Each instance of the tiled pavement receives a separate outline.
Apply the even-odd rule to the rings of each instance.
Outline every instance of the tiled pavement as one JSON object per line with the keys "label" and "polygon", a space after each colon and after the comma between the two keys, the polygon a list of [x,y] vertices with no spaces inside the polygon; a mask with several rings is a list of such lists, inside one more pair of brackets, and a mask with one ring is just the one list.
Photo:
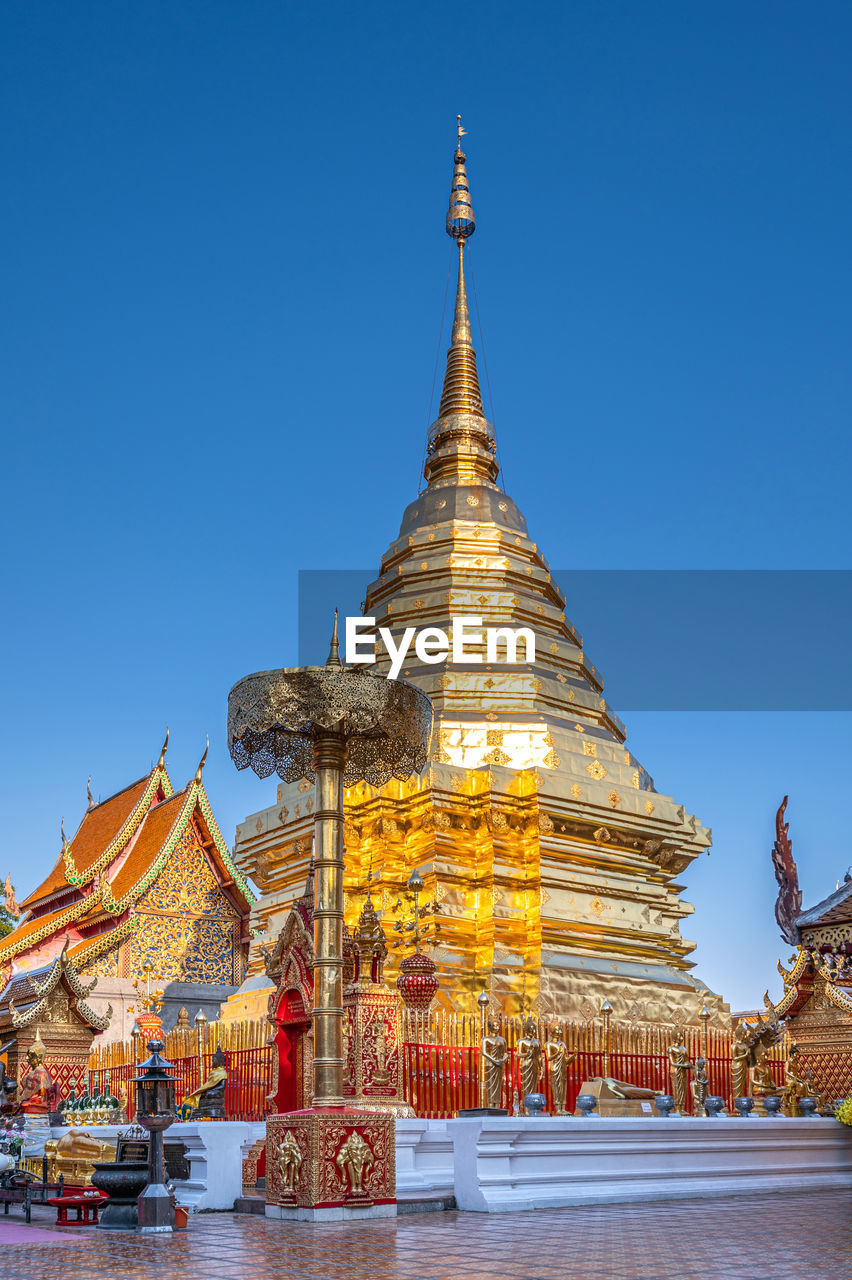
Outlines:
{"label": "tiled pavement", "polygon": [[[434,1213],[339,1225],[282,1224],[258,1217],[219,1213],[195,1216],[188,1230],[165,1238],[144,1239],[134,1234],[84,1229],[75,1240],[52,1243],[46,1234],[38,1243],[4,1244],[0,1253],[0,1276],[5,1280],[109,1280],[151,1277],[160,1280],[361,1280],[575,1280],[799,1280],[852,1280],[852,1191],[639,1205],[616,1205],[501,1215]],[[40,1207],[33,1214],[33,1226],[48,1227],[51,1215]]]}

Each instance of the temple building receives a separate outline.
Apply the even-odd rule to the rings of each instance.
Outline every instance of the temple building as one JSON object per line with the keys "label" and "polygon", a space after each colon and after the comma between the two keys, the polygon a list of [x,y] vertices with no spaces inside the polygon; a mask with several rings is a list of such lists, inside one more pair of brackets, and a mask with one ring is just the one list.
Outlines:
{"label": "temple building", "polygon": [[773,1006],[767,992],[764,1003],[784,1020],[791,1041],[797,1045],[803,1070],[810,1071],[815,1089],[826,1100],[845,1098],[852,1092],[852,878],[848,871],[833,893],[810,909],[802,910],[802,897],[785,814],[788,800],[785,796],[776,816],[776,837],[772,855],[779,890],[775,913],[782,937],[794,949],[787,966],[777,963],[784,985],[783,997]]}
{"label": "temple building", "polygon": [[[711,833],[678,802],[662,794],[626,744],[626,729],[604,695],[603,678],[590,660],[544,554],[515,503],[500,485],[494,427],[485,415],[472,337],[465,271],[465,248],[476,227],[460,135],[455,157],[446,229],[457,245],[458,271],[453,325],[438,416],[428,431],[423,490],[405,507],[399,532],[382,557],[378,576],[368,590],[362,613],[399,636],[405,628],[441,628],[451,636],[454,616],[477,617],[485,627],[530,628],[536,637],[534,660],[509,664],[474,640],[472,661],[427,664],[410,657],[399,674],[428,692],[436,715],[430,762],[420,777],[380,788],[352,787],[345,792],[346,922],[353,930],[370,887],[388,937],[400,936],[405,886],[415,867],[425,882],[426,917],[440,980],[437,1004],[470,1014],[483,990],[509,1014],[527,1010],[575,1019],[594,1016],[608,998],[618,1019],[695,1023],[705,1003],[715,1022],[726,1023],[726,1005],[692,974],[694,944],[681,936],[681,922],[694,909],[681,898],[681,873],[711,844]],[[251,917],[261,943],[272,947],[303,884],[312,842],[314,787],[306,782],[279,785],[274,805],[248,817],[237,829],[234,859],[262,892]],[[254,986],[258,1013],[268,992],[259,947],[251,952],[249,982],[238,998],[240,1012],[248,1011]],[[388,671],[388,656],[380,650],[376,669]],[[403,953],[388,960],[389,977]]]}
{"label": "temple building", "polygon": [[63,955],[92,993],[87,1007],[98,1017],[111,1005],[109,1028],[98,1028],[104,1040],[128,1038],[134,1023],[135,980],[141,979],[163,990],[163,1022],[166,1029],[173,1025],[182,1004],[216,1018],[220,1004],[245,978],[249,917],[253,896],[222,838],[202,781],[204,757],[189,784],[176,793],[165,766],[168,734],[156,766],[147,774],[99,804],[92,798],[75,835],[69,841],[62,830],[62,849],[48,876],[21,904],[22,918],[14,931],[0,941],[0,969],[4,991],[0,995],[0,1012],[10,993],[20,990],[22,977],[30,977],[34,991],[40,989],[58,957]]}

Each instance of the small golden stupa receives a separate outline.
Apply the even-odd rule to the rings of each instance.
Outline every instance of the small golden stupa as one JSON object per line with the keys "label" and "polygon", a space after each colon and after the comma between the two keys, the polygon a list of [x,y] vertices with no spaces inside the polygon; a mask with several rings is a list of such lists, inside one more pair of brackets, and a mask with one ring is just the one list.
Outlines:
{"label": "small golden stupa", "polygon": [[[723,1023],[728,1007],[691,976],[693,944],[680,935],[680,921],[694,909],[680,898],[679,876],[711,842],[711,833],[672,799],[656,792],[652,779],[625,744],[626,729],[604,697],[602,677],[589,660],[542,550],[529,534],[524,516],[500,485],[494,428],[485,415],[473,343],[465,274],[465,252],[476,226],[459,127],[446,229],[457,245],[458,273],[452,333],[438,415],[428,431],[424,489],[404,510],[400,531],[382,557],[379,577],[369,587],[362,613],[398,635],[405,628],[439,627],[451,635],[454,616],[480,617],[484,627],[532,628],[537,639],[534,663],[490,662],[483,642],[475,661],[430,665],[408,660],[399,675],[429,692],[436,718],[430,762],[420,777],[374,790],[361,785],[347,790],[345,800],[347,924],[354,927],[369,886],[391,939],[413,868],[421,873],[440,985],[436,1004],[472,1014],[482,989],[509,1014],[528,1010],[575,1019],[594,1015],[607,998],[617,1019],[696,1022],[703,1004]],[[273,944],[303,883],[312,841],[313,788],[305,782],[278,786],[277,802],[238,826],[234,859],[263,892],[251,916],[262,943]],[[261,956],[253,952],[248,971],[260,974]],[[388,657],[379,648],[377,670],[387,669]],[[261,1013],[266,988],[256,979]],[[388,965],[391,979],[400,955]]]}

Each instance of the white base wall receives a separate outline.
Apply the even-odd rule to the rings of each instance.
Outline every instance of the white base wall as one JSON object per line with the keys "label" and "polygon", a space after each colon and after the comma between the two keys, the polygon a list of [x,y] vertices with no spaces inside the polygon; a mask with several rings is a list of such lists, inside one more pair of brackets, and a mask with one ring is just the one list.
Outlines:
{"label": "white base wall", "polygon": [[184,1142],[190,1167],[190,1178],[173,1184],[177,1203],[194,1212],[205,1210],[232,1210],[236,1199],[242,1195],[242,1154],[257,1140],[265,1137],[265,1122],[211,1121],[177,1123],[165,1131],[167,1138]]}
{"label": "white base wall", "polygon": [[444,1123],[453,1143],[454,1190],[459,1210],[501,1212],[587,1204],[730,1195],[745,1192],[852,1187],[852,1132],[834,1119],[646,1118],[501,1117],[451,1120]]}
{"label": "white base wall", "polygon": [[395,1134],[396,1160],[396,1189],[398,1198],[413,1199],[420,1197],[452,1196],[454,1183],[453,1162],[453,1141],[447,1129],[448,1120],[397,1119]]}

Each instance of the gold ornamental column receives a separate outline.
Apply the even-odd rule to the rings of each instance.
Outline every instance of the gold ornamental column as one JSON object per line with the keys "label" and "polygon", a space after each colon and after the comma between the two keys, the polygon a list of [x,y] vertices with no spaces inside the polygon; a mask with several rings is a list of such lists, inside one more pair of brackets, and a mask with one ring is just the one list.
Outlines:
{"label": "gold ornamental column", "polygon": [[346,752],[345,738],[340,734],[328,733],[317,738],[313,746],[313,765],[316,778],[316,807],[314,821],[314,901],[313,918],[315,955],[313,1025],[314,1029],[313,1106],[343,1106],[343,990],[342,967],[343,930],[343,775]]}
{"label": "gold ornamental column", "polygon": [[391,1114],[362,1111],[344,1104],[342,964],[343,914],[343,786],[360,782],[380,788],[393,778],[404,780],[423,769],[427,758],[432,718],[430,699],[414,686],[384,678],[361,667],[345,668],[338,657],[337,614],[326,666],[272,670],[245,677],[232,688],[228,702],[228,743],[236,768],[250,767],[263,779],[275,773],[287,783],[307,778],[316,782],[314,912],[314,1084],[312,1108],[267,1118],[267,1215],[318,1221],[396,1212],[394,1119]]}

